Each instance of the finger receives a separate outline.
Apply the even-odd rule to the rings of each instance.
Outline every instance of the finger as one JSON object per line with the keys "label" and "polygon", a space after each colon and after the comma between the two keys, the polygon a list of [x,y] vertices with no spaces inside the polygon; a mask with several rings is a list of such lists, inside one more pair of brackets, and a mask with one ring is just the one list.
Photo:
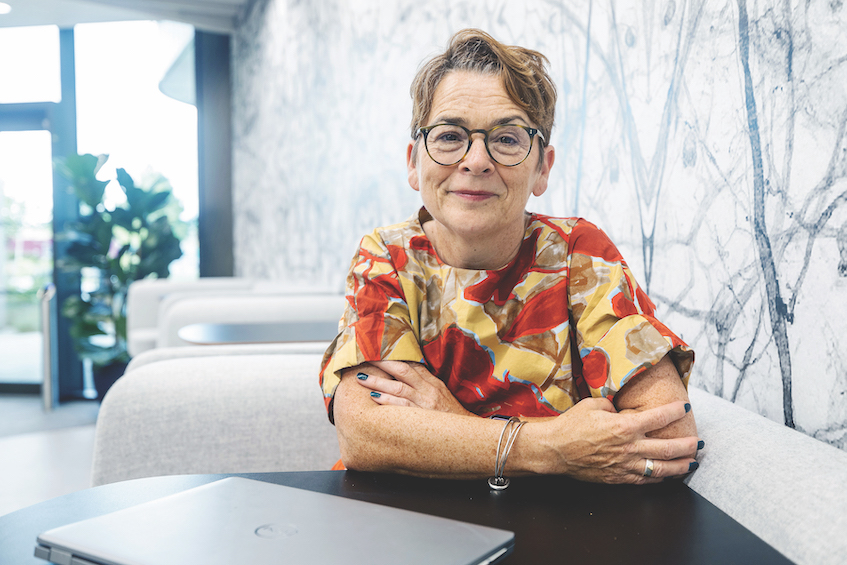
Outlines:
{"label": "finger", "polygon": [[447,389],[443,382],[429,372],[425,366],[419,363],[408,362],[382,361],[375,364],[379,368],[392,376],[393,380],[385,384],[384,392],[408,399],[414,404],[428,408],[436,408],[439,404],[438,399],[442,397]]}
{"label": "finger", "polygon": [[[645,475],[647,467],[646,459],[642,459],[637,462],[632,470],[633,473],[654,481],[666,478],[684,476],[696,470],[699,465],[694,459],[682,459],[670,461],[653,460],[652,471],[649,477]],[[648,482],[650,481],[638,481],[640,482]]]}
{"label": "finger", "polygon": [[371,363],[377,368],[383,371],[395,379],[410,385],[415,389],[417,384],[424,380],[430,374],[421,364],[401,361],[377,361]]}
{"label": "finger", "polygon": [[586,398],[578,402],[577,406],[581,409],[598,410],[615,413],[617,412],[612,402],[606,398],[595,398]]}
{"label": "finger", "polygon": [[389,378],[385,378],[369,374],[364,372],[357,373],[357,382],[364,387],[370,390],[397,397],[409,398],[414,391],[402,382]]}
{"label": "finger", "polygon": [[387,399],[385,402],[399,404],[406,406],[416,406],[424,409],[455,413],[465,415],[470,414],[440,379],[430,373],[426,366],[420,363],[408,362],[381,361],[372,363],[372,368],[391,378],[386,379],[375,379],[367,374],[359,375],[360,382],[365,386],[373,390],[403,400],[396,402]]}
{"label": "finger", "polygon": [[375,403],[382,405],[391,405],[408,407],[415,406],[412,402],[404,398],[397,397],[389,394],[376,391],[371,391],[370,396]]}
{"label": "finger", "polygon": [[691,408],[690,404],[684,401],[677,401],[633,414],[633,416],[636,420],[638,429],[644,434],[664,428],[673,422],[682,418],[689,412]]}
{"label": "finger", "polygon": [[699,439],[695,437],[687,437],[683,438],[663,439],[656,439],[646,438],[635,442],[633,448],[633,452],[644,458],[667,461],[685,458],[690,458],[690,455],[696,452],[699,446]]}
{"label": "finger", "polygon": [[342,373],[342,377],[349,376],[356,376],[359,374],[364,373],[368,375],[383,378],[391,379],[393,378],[390,374],[370,363],[365,363],[358,366],[346,370]]}

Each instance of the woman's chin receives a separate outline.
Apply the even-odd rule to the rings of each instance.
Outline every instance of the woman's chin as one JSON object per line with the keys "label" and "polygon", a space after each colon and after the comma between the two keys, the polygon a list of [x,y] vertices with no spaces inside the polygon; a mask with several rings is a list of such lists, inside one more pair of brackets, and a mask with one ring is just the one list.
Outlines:
{"label": "woman's chin", "polygon": [[503,231],[503,227],[500,222],[482,217],[478,214],[469,214],[455,217],[452,221],[441,227],[446,228],[442,233],[447,233],[462,239],[469,239],[490,238],[491,245],[496,245]]}

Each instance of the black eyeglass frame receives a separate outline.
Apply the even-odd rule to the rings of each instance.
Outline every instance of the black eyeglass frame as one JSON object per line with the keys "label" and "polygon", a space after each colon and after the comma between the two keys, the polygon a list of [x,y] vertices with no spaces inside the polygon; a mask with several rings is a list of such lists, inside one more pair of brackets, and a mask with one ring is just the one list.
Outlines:
{"label": "black eyeglass frame", "polygon": [[[489,130],[479,129],[471,130],[461,125],[448,123],[440,123],[418,128],[415,135],[416,140],[422,133],[424,138],[424,143],[428,156],[436,163],[442,166],[452,166],[457,164],[464,160],[473,144],[472,134],[478,133],[483,134],[485,148],[492,160],[502,166],[509,167],[514,167],[519,165],[527,159],[532,151],[535,136],[538,136],[543,142],[546,141],[544,135],[540,130],[519,124],[502,124],[494,127]],[[506,165],[498,161],[491,152],[488,143],[490,134],[498,129],[504,127],[519,127],[525,130],[530,136],[530,145],[526,156],[517,163],[510,165]],[[431,130],[440,126],[447,126],[458,127],[464,130],[468,136],[468,142],[466,150],[462,157],[453,163],[445,164],[438,161],[433,157],[429,151],[427,143],[428,135]]]}

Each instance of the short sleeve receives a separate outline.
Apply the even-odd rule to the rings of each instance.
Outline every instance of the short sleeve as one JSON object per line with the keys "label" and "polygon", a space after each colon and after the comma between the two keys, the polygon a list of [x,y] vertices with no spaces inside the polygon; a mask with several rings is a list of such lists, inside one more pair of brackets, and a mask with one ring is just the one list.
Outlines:
{"label": "short sleeve", "polygon": [[605,233],[589,222],[581,219],[573,230],[569,244],[570,301],[583,377],[593,396],[612,398],[628,380],[657,363],[669,353],[687,387],[695,354],[685,343],[654,316],[655,306],[640,287],[617,249]]}
{"label": "short sleeve", "polygon": [[329,415],[332,421],[332,400],[343,370],[371,361],[388,360],[415,362],[423,362],[423,357],[404,291],[399,281],[397,269],[405,263],[405,252],[400,248],[389,248],[375,232],[363,238],[356,256],[353,260],[346,281],[347,305],[340,324],[340,333],[326,351],[321,364],[320,382]]}

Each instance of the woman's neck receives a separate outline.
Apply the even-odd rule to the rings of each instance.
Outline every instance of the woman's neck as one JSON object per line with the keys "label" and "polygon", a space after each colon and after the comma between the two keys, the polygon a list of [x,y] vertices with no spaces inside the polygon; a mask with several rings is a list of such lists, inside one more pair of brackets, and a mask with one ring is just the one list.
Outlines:
{"label": "woman's neck", "polygon": [[512,229],[495,235],[487,234],[476,236],[457,233],[446,229],[436,221],[431,220],[421,224],[424,231],[442,262],[454,267],[466,269],[481,270],[497,270],[509,264],[515,257],[519,251],[524,238],[526,227],[526,221]]}

